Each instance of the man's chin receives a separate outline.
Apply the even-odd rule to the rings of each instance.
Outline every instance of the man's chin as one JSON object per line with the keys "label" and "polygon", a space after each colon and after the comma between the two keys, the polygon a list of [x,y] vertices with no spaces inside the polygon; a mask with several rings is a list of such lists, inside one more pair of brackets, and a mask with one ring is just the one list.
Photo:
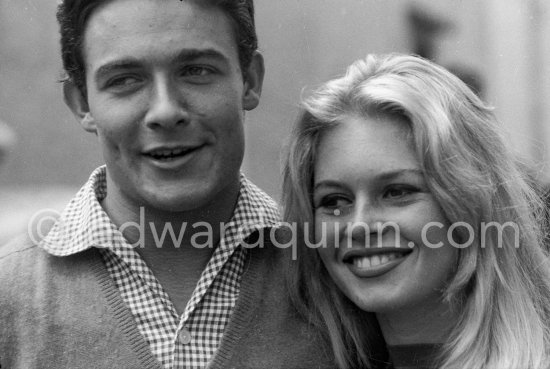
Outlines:
{"label": "man's chin", "polygon": [[199,211],[208,205],[210,199],[208,196],[197,193],[188,193],[182,194],[171,194],[165,193],[155,194],[154,199],[147,201],[147,205],[145,207],[156,211],[170,213],[182,213]]}

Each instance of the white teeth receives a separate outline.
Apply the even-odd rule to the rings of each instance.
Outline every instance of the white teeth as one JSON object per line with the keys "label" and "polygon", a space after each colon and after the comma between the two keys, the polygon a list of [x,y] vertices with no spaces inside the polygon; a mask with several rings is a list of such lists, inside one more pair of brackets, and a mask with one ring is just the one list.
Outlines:
{"label": "white teeth", "polygon": [[355,258],[354,261],[354,263],[357,267],[362,268],[367,268],[371,267],[371,260],[368,258]]}
{"label": "white teeth", "polygon": [[352,259],[354,265],[358,268],[369,268],[374,267],[385,264],[396,259],[401,258],[404,256],[402,253],[391,252],[391,253],[378,254],[365,257],[356,257]]}
{"label": "white teeth", "polygon": [[166,158],[179,155],[186,151],[187,150],[183,149],[179,148],[181,149],[169,150],[157,150],[151,153],[150,155],[154,157],[165,158]]}

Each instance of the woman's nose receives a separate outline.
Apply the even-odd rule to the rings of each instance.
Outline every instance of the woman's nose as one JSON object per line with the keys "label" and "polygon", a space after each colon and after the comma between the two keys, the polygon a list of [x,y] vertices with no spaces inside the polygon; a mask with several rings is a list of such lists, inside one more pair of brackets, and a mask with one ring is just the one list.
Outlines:
{"label": "woman's nose", "polygon": [[357,242],[365,243],[370,242],[372,238],[383,232],[383,219],[381,210],[377,206],[367,202],[358,202],[351,212],[345,227],[345,235],[347,238]]}

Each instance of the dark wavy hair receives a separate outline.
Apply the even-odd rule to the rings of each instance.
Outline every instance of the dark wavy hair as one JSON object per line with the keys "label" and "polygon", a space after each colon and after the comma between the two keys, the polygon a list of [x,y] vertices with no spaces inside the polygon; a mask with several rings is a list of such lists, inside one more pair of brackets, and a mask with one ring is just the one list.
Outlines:
{"label": "dark wavy hair", "polygon": [[[70,80],[78,87],[84,96],[86,96],[86,82],[83,54],[82,50],[86,23],[92,13],[101,5],[114,0],[63,0],[57,8],[57,19],[60,26],[61,42],[61,52],[63,64],[66,74],[65,81]],[[254,9],[253,0],[185,0],[194,1],[198,4],[218,7],[224,11],[232,21],[234,27],[241,70],[244,71],[250,64],[252,57],[258,46],[254,17]]]}

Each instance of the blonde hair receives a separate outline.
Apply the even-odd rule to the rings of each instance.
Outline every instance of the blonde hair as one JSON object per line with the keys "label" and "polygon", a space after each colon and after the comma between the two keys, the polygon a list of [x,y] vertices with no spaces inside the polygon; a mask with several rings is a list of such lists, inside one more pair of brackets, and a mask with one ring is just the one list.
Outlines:
{"label": "blonde hair", "polygon": [[[440,354],[439,368],[532,368],[547,368],[550,364],[550,262],[543,243],[544,233],[540,226],[546,215],[541,198],[506,145],[492,111],[459,79],[443,68],[420,57],[393,54],[382,56],[371,55],[352,64],[343,77],[327,82],[303,102],[303,109],[292,134],[284,170],[283,199],[286,220],[296,222],[304,237],[302,225],[313,220],[312,199],[313,171],[318,143],[322,135],[351,115],[366,116],[382,113],[406,118],[411,130],[414,147],[428,186],[450,222],[466,222],[473,227],[476,236],[471,246],[459,250],[458,267],[443,296],[459,313],[459,320]],[[289,281],[293,298],[298,307],[329,327],[329,333],[339,367],[372,367],[372,354],[367,347],[381,336],[375,325],[372,333],[357,330],[357,319],[373,318],[367,313],[342,316],[350,303],[332,283],[315,250],[303,245],[299,248],[299,262],[291,264]],[[504,227],[501,241],[496,230],[485,232],[481,225],[491,222],[502,225],[513,222],[519,231],[519,240]]]}

